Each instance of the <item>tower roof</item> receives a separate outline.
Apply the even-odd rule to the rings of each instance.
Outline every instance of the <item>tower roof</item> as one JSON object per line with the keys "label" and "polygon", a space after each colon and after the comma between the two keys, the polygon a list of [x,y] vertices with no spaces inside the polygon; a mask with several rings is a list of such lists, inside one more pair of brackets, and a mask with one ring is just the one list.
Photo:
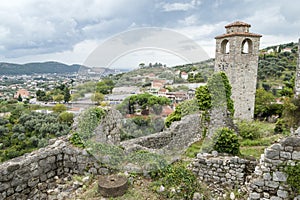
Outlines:
{"label": "tower roof", "polygon": [[229,24],[225,26],[226,30],[226,33],[215,37],[215,39],[219,39],[227,37],[239,36],[246,37],[262,37],[262,35],[254,33],[250,33],[249,30],[249,29],[251,26],[250,24],[243,22],[239,21],[235,21],[235,22]]}
{"label": "tower roof", "polygon": [[235,26],[242,26],[251,27],[251,25],[241,21],[236,21],[234,22],[229,24],[224,27],[227,28]]}

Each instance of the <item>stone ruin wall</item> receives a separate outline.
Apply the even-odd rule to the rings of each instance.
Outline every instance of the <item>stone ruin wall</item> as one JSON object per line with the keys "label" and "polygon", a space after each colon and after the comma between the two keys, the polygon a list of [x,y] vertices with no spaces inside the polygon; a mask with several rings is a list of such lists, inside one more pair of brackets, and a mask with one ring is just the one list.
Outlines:
{"label": "stone ruin wall", "polygon": [[[300,161],[300,136],[293,136],[285,138],[279,143],[274,144],[266,149],[259,162],[251,161],[237,157],[219,156],[199,153],[189,167],[196,174],[199,179],[209,185],[216,186],[220,188],[243,188],[247,193],[248,199],[268,199],[273,200],[290,199],[291,190],[286,184],[286,176],[282,171],[278,170],[278,166],[283,163],[291,163],[296,161]],[[0,199],[48,199],[47,192],[51,187],[55,187],[54,180],[56,176],[63,176],[73,174],[83,174],[86,172],[93,174],[106,174],[110,173],[109,169],[102,167],[94,157],[88,154],[86,150],[77,148],[68,143],[65,138],[60,138],[53,144],[29,154],[5,162],[0,165]],[[168,148],[170,145],[182,143],[185,137],[181,137],[177,138],[174,144],[171,139],[173,136],[185,134],[190,137],[188,133],[194,130],[192,135],[196,136],[202,133],[198,125],[202,122],[198,114],[184,117],[182,122],[175,122],[173,126],[167,131],[137,139],[127,141],[121,144],[124,147],[134,147],[135,144],[138,149],[143,149],[152,150],[156,148]],[[197,123],[190,123],[190,119],[194,119]],[[197,125],[199,129],[194,129]]]}
{"label": "stone ruin wall", "polygon": [[100,166],[95,158],[89,155],[85,150],[74,147],[64,140],[59,138],[55,143],[46,147],[20,157],[12,159],[0,165],[0,199],[14,200],[15,199],[48,199],[47,190],[51,189],[55,187],[54,178],[55,176],[62,177],[68,174],[83,174],[85,171],[93,174],[104,174],[109,172],[107,169]]}
{"label": "stone ruin wall", "polygon": [[209,154],[203,154],[199,153],[190,166],[190,167],[194,174],[198,177],[199,181],[206,182],[209,186],[232,189],[235,188],[242,188],[247,194],[248,200],[256,200],[260,199],[269,200],[286,200],[291,199],[300,200],[300,195],[293,198],[291,189],[286,182],[287,176],[283,171],[281,166],[287,164],[292,164],[300,161],[300,136],[291,136],[281,140],[279,143],[276,143],[265,149],[265,153],[261,155],[259,162],[251,161],[237,157],[220,156]]}
{"label": "stone ruin wall", "polygon": [[[257,199],[274,200],[282,200],[293,199],[291,189],[286,183],[287,175],[283,172],[282,165],[290,164],[294,164],[300,161],[300,136],[292,136],[286,138],[282,140],[278,143],[272,145],[266,149],[264,154],[262,154],[259,164],[257,165],[253,174],[251,178],[250,184],[248,185],[249,191],[249,199],[253,200]],[[300,199],[300,194],[299,196],[294,199]]]}
{"label": "stone ruin wall", "polygon": [[240,158],[236,156],[235,157],[229,156],[220,156],[204,153],[199,153],[196,158],[191,165],[191,169],[196,176],[198,177],[199,181],[204,182],[209,185],[211,184],[223,188],[227,188],[231,189],[238,188],[245,185],[246,179],[254,170],[257,163],[256,161],[252,161]]}
{"label": "stone ruin wall", "polygon": [[159,150],[171,150],[169,151],[181,149],[184,150],[192,143],[202,138],[201,119],[200,114],[194,114],[183,117],[180,121],[176,121],[171,124],[170,128],[167,129],[161,132],[142,137],[137,138],[128,140],[121,142],[121,146],[127,151],[130,152],[138,150],[148,150],[159,153]]}

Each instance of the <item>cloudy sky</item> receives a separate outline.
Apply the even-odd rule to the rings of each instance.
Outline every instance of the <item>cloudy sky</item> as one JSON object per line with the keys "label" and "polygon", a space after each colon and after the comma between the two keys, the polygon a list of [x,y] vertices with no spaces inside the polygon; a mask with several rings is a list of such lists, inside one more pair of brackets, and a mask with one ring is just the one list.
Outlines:
{"label": "cloudy sky", "polygon": [[[83,0],[10,0],[0,2],[0,62],[10,62],[21,63],[53,60],[70,64],[75,63],[82,64],[95,49],[111,39],[127,31],[148,27],[154,27],[165,28],[181,34],[194,41],[206,51],[209,57],[214,57],[215,36],[225,32],[224,26],[234,21],[243,21],[252,25],[250,32],[262,34],[261,43],[261,48],[268,46],[290,42],[296,42],[300,36],[300,2],[291,0],[185,0]],[[122,56],[114,62],[122,68],[142,62],[163,62],[171,66],[181,62],[167,51],[147,50],[142,51],[135,51]],[[136,42],[133,37],[132,43]]]}

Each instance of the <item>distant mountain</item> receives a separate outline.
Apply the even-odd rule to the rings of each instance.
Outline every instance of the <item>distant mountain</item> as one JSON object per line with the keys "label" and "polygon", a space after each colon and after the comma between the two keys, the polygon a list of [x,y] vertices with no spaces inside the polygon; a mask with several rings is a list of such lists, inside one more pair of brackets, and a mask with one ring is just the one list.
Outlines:
{"label": "distant mountain", "polygon": [[98,73],[107,73],[105,74],[113,73],[116,71],[108,68],[91,68],[77,64],[69,65],[62,63],[50,61],[48,62],[40,62],[32,63],[20,64],[8,63],[0,62],[0,75],[24,75],[41,74],[51,73],[50,74],[58,73],[56,74],[74,73],[79,71],[86,71]]}
{"label": "distant mountain", "polygon": [[45,62],[39,63],[40,62],[34,63],[19,64],[9,63],[0,63],[0,75],[24,75],[24,74],[28,75],[35,74],[52,73],[56,73],[60,74],[65,73],[71,73],[76,72],[83,66],[79,65],[67,65],[62,63],[56,62],[51,62],[53,61],[49,62]]}

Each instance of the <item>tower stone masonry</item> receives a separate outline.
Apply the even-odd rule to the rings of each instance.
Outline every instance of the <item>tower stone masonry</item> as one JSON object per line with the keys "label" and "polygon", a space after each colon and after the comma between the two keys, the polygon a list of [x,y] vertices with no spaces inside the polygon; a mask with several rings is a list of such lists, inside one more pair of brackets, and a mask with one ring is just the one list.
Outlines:
{"label": "tower stone masonry", "polygon": [[229,80],[232,87],[232,94],[231,98],[233,99],[235,111],[234,118],[246,120],[252,120],[254,116],[254,108],[257,77],[258,59],[260,38],[262,35],[248,32],[251,25],[240,21],[237,21],[225,26],[226,30],[226,33],[215,37],[216,41],[215,68],[215,72],[224,71],[228,77]]}

